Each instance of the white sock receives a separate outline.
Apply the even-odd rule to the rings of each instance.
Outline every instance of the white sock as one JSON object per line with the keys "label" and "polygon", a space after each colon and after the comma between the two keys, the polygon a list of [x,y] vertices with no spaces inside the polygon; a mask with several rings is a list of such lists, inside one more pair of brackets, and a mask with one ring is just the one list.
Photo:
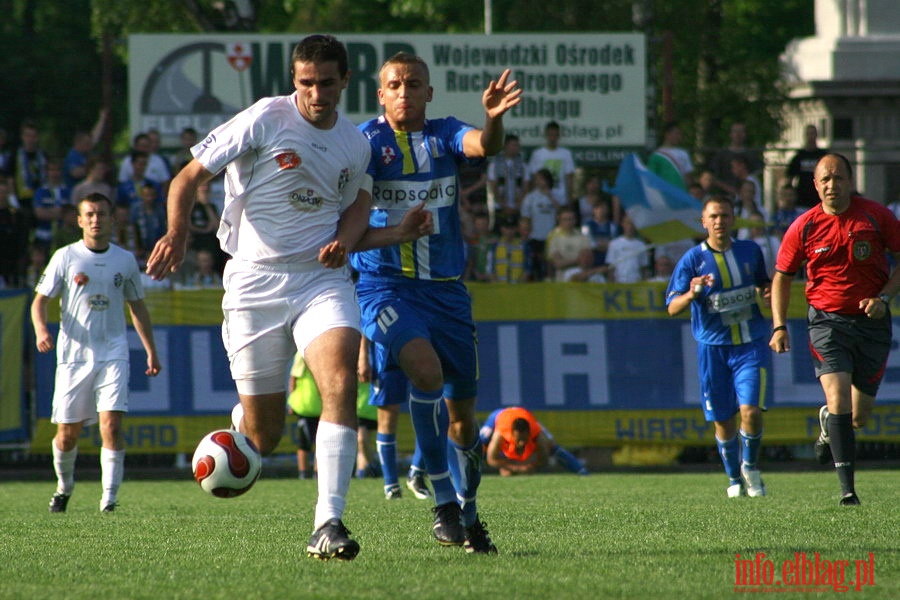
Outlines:
{"label": "white sock", "polygon": [[57,476],[57,493],[71,495],[75,486],[74,479],[75,464],[78,451],[77,446],[70,451],[65,452],[57,448],[55,441],[51,442],[54,470]]}
{"label": "white sock", "polygon": [[353,474],[353,469],[357,452],[357,438],[355,430],[349,427],[328,422],[320,421],[316,438],[316,457],[318,469],[318,500],[315,512],[314,529],[317,529],[330,519],[341,519],[345,508],[347,494]]}
{"label": "white sock", "polygon": [[244,411],[242,406],[239,402],[232,410],[231,415],[232,428],[237,431],[240,431],[240,425],[244,415]]}
{"label": "white sock", "polygon": [[101,509],[109,504],[117,502],[117,493],[123,479],[125,450],[114,450],[103,447],[100,452],[101,478],[102,487],[103,491],[100,505]]}

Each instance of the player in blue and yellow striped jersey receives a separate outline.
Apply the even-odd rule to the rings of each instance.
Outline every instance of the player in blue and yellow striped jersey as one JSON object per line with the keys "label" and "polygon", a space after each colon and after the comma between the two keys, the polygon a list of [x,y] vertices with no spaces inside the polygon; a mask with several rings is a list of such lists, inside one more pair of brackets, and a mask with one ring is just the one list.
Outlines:
{"label": "player in blue and yellow striped jersey", "polygon": [[[384,115],[360,125],[373,150],[368,172],[374,179],[370,228],[397,222],[408,209],[423,204],[433,214],[434,234],[412,242],[354,254],[351,262],[360,275],[357,289],[365,336],[386,349],[376,368],[380,373],[399,366],[411,381],[410,414],[432,484],[436,502],[433,535],[442,545],[463,545],[468,552],[496,553],[496,549],[478,515],[475,500],[483,457],[475,414],[478,375],[475,330],[469,295],[461,279],[465,265],[465,248],[459,216],[459,189],[458,166],[462,161],[480,160],[501,150],[503,135],[502,114],[520,102],[521,91],[506,71],[488,85],[481,99],[486,114],[484,129],[478,129],[454,118],[426,119],[426,107],[433,94],[426,63],[412,54],[400,53],[387,60],[380,72],[379,103],[385,108]],[[438,424],[438,405],[445,397],[451,422],[446,432]],[[395,405],[383,407],[379,415],[379,433],[383,414],[388,419]]]}
{"label": "player in blue and yellow striped jersey", "polygon": [[[679,261],[669,282],[666,299],[669,315],[678,315],[690,306],[692,331],[698,345],[698,364],[704,414],[707,421],[714,421],[718,449],[729,479],[728,496],[764,496],[766,492],[757,466],[762,434],[762,413],[772,392],[771,370],[772,358],[768,347],[769,329],[758,304],[758,295],[768,297],[771,285],[760,248],[754,241],[732,239],[735,218],[733,201],[723,196],[712,196],[703,203],[702,223],[708,235],[706,240],[686,253]],[[735,423],[740,413],[740,432]]]}

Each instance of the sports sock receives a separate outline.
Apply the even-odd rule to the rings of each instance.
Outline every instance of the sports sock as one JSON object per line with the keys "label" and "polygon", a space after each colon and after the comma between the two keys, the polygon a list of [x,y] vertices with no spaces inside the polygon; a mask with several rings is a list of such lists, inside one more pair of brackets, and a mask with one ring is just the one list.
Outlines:
{"label": "sports sock", "polygon": [[447,444],[447,412],[443,405],[441,390],[430,392],[424,392],[414,388],[410,396],[410,413],[417,440],[417,444],[422,453],[425,465],[434,492],[436,506],[456,501],[456,493],[450,478],[448,467]]}
{"label": "sports sock", "polygon": [[233,407],[231,414],[231,427],[233,430],[240,431],[240,425],[243,418],[244,412],[242,405],[239,403]]}
{"label": "sports sock", "polygon": [[357,453],[357,438],[356,431],[350,427],[324,421],[320,421],[316,438],[316,449],[318,472],[317,486],[318,490],[318,499],[315,511],[314,525],[316,530],[330,519],[341,519],[346,505],[346,497],[353,474],[353,469]]}
{"label": "sports sock", "polygon": [[409,473],[410,478],[416,471],[427,472],[425,465],[424,457],[419,444],[417,440],[415,446],[414,453],[411,459],[411,463]]}
{"label": "sports sock", "polygon": [[385,491],[398,485],[398,478],[396,434],[392,434],[378,432],[376,435],[376,447],[378,455],[382,468],[384,487]]}
{"label": "sports sock", "polygon": [[57,487],[57,493],[71,495],[75,485],[74,480],[75,464],[78,451],[77,446],[70,451],[65,452],[57,448],[55,441],[51,442],[54,470],[58,478]]}
{"label": "sports sock", "polygon": [[855,492],[854,480],[856,451],[855,440],[855,434],[852,424],[852,413],[836,415],[831,413],[827,420],[828,431],[834,464],[841,487],[842,493]]}
{"label": "sports sock", "polygon": [[719,453],[722,460],[725,471],[732,485],[741,483],[740,465],[741,463],[741,449],[737,434],[734,437],[727,441],[723,441],[716,437],[716,441]]}
{"label": "sports sock", "polygon": [[555,456],[565,467],[565,468],[574,473],[581,473],[586,470],[580,461],[570,452],[560,446],[556,446],[552,451]]}
{"label": "sports sock", "polygon": [[115,450],[102,447],[100,451],[101,480],[102,486],[102,495],[100,505],[101,509],[107,505],[116,502],[117,498],[117,493],[123,479],[125,450]]}
{"label": "sports sock", "polygon": [[475,523],[477,516],[477,507],[476,498],[481,479],[481,469],[484,456],[484,448],[479,437],[476,434],[474,444],[465,448],[460,446],[454,442],[450,441],[451,452],[449,457],[450,469],[454,479],[458,500],[462,509],[462,522],[465,527],[469,527]]}
{"label": "sports sock", "polygon": [[761,444],[762,432],[755,435],[747,434],[742,428],[739,433],[742,451],[742,463],[749,469],[756,469],[758,461]]}

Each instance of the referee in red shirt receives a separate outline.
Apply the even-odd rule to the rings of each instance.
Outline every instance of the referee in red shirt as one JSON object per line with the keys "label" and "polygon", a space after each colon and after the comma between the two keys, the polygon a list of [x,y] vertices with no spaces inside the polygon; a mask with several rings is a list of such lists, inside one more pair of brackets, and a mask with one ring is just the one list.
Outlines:
{"label": "referee in red shirt", "polygon": [[785,234],[778,254],[772,288],[773,334],[769,345],[777,354],[791,350],[787,314],[793,277],[806,260],[809,340],[816,374],[824,391],[826,403],[820,410],[821,434],[816,443],[816,455],[824,465],[832,455],[842,492],[840,505],[859,505],[854,485],[855,429],[865,425],[871,413],[890,349],[892,328],[890,301],[900,289],[900,268],[889,273],[886,251],[900,257],[900,224],[891,212],[880,204],[855,194],[850,163],[841,154],[829,153],[820,159],[814,171],[814,183],[821,202],[794,221]]}

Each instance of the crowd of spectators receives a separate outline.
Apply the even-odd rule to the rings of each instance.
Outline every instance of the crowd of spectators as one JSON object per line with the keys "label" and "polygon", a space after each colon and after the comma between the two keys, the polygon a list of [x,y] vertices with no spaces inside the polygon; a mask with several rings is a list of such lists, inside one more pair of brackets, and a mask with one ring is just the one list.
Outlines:
{"label": "crowd of spectators", "polygon": [[[467,235],[470,250],[467,280],[512,283],[545,281],[606,283],[666,282],[676,261],[701,238],[655,245],[642,238],[617,197],[602,192],[600,176],[577,165],[560,137],[560,126],[552,121],[545,126],[545,144],[524,157],[517,136],[508,135],[502,152],[490,160],[486,168],[487,196],[485,205],[468,201],[462,210],[471,212],[462,222],[470,225]],[[762,153],[746,145],[747,132],[744,123],[731,124],[728,144],[705,157],[695,156],[681,145],[682,133],[678,123],[667,123],[663,129],[661,143],[648,157],[647,168],[671,185],[687,191],[701,202],[714,194],[733,198],[738,219],[738,237],[757,241],[768,261],[777,254],[781,238],[790,223],[811,205],[804,197],[816,160],[827,151],[818,148],[816,126],[807,126],[804,146],[791,161],[784,180],[770,206],[763,203]]]}
{"label": "crowd of spectators", "polygon": [[[49,155],[41,146],[41,134],[35,121],[27,120],[20,124],[18,144],[14,143],[6,131],[0,129],[0,288],[33,287],[52,253],[62,246],[81,240],[82,234],[77,222],[76,201],[92,193],[101,193],[112,201],[115,207],[115,243],[133,252],[142,268],[155,243],[166,231],[166,192],[170,179],[189,161],[190,146],[196,143],[199,134],[190,128],[182,131],[180,148],[168,155],[160,151],[160,133],[152,130],[134,135],[130,151],[116,164],[112,164],[95,150],[108,117],[102,112],[93,130],[76,132],[67,152],[61,156]],[[215,236],[224,199],[220,180],[200,189],[191,218],[190,251],[184,267],[173,281],[166,281],[164,287],[185,288],[220,287],[222,270],[227,257],[220,249]],[[147,287],[159,287],[159,283],[145,277]]]}
{"label": "crowd of spectators", "polygon": [[[655,246],[642,239],[616,197],[603,193],[599,175],[578,168],[556,122],[545,125],[545,143],[526,158],[516,135],[507,135],[501,153],[479,166],[466,165],[460,176],[460,211],[469,248],[468,281],[516,283],[542,281],[612,283],[664,280],[672,266],[695,241]],[[0,287],[30,287],[54,250],[81,238],[74,201],[96,191],[115,202],[117,244],[133,252],[142,266],[153,246],[166,229],[165,195],[169,181],[190,159],[190,147],[198,142],[198,131],[188,128],[181,132],[179,146],[169,153],[161,151],[159,133],[152,130],[135,134],[129,152],[115,165],[94,151],[107,118],[102,112],[93,130],[76,132],[65,156],[48,156],[41,147],[38,127],[32,120],[21,123],[17,145],[0,129]],[[757,240],[766,256],[774,256],[786,227],[810,204],[807,196],[812,165],[825,151],[817,147],[817,130],[811,125],[806,128],[804,147],[797,152],[770,208],[764,205],[761,182],[762,154],[746,146],[746,128],[741,122],[731,125],[728,145],[696,164],[681,143],[681,130],[676,122],[665,125],[660,146],[648,156],[647,168],[701,200],[716,193],[734,197],[739,220],[739,237]],[[224,199],[221,180],[213,180],[212,185],[200,187],[191,216],[190,252],[183,269],[167,288],[219,287],[226,259],[215,236]],[[146,278],[147,287],[159,287],[159,283]]]}

